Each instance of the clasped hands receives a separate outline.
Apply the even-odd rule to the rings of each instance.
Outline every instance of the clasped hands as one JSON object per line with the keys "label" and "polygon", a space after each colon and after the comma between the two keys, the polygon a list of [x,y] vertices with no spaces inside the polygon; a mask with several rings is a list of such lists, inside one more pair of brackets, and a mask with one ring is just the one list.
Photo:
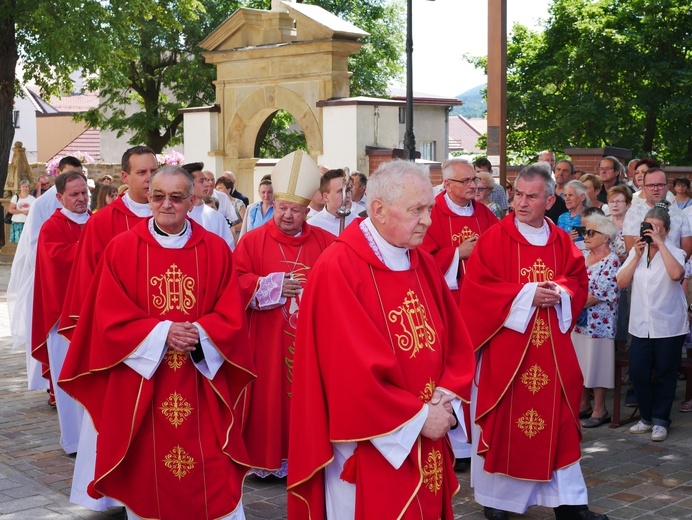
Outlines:
{"label": "clasped hands", "polygon": [[188,354],[195,350],[196,345],[199,340],[199,332],[196,326],[189,322],[175,322],[171,324],[168,333],[166,343],[169,347],[179,352]]}
{"label": "clasped hands", "polygon": [[288,273],[284,277],[283,282],[281,296],[285,298],[292,298],[299,294],[301,290],[301,285],[300,281],[295,279]]}
{"label": "clasped hands", "polygon": [[455,426],[457,420],[454,415],[451,403],[456,396],[443,393],[439,390],[435,390],[431,399],[427,404],[428,408],[428,414],[420,434],[434,441],[439,439],[448,433],[451,428]]}
{"label": "clasped hands", "polygon": [[558,285],[549,281],[537,283],[537,287],[533,299],[532,306],[546,308],[555,306],[561,302],[561,291]]}

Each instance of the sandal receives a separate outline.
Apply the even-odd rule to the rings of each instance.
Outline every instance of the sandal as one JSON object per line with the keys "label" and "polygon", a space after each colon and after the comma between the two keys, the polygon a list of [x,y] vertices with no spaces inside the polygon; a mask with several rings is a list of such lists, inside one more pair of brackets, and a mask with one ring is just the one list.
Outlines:
{"label": "sandal", "polygon": [[579,412],[579,419],[587,419],[592,415],[593,411],[593,410],[591,407],[587,409]]}
{"label": "sandal", "polygon": [[683,402],[679,409],[680,413],[685,413],[692,412],[692,400],[688,400],[690,401]]}
{"label": "sandal", "polygon": [[596,417],[592,416],[586,420],[581,423],[583,428],[595,428],[607,423],[611,422],[611,417],[607,411],[600,417]]}

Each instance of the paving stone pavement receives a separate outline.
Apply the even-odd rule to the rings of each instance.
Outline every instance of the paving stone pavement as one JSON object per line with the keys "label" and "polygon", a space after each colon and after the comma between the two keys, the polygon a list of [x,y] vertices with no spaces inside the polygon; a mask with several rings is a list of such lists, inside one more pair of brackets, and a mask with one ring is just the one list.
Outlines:
{"label": "paving stone pavement", "polygon": [[[46,405],[46,393],[26,390],[25,352],[12,351],[5,296],[10,267],[0,264],[0,519],[111,519],[123,517],[121,510],[115,508],[103,513],[92,512],[68,502],[74,458],[64,455],[58,443],[58,426],[56,411]],[[615,430],[605,427],[584,431],[582,467],[589,489],[590,505],[593,510],[607,513],[611,520],[628,519],[675,519],[692,518],[692,414],[680,414],[677,409],[684,391],[684,383],[679,383],[672,424],[667,442],[652,443],[646,435],[630,435],[626,425]],[[285,481],[247,477],[245,484],[244,504],[247,520],[284,519],[286,503]],[[467,472],[458,475],[461,489],[454,499],[455,518],[474,520],[483,518],[482,509],[474,502]],[[554,518],[551,509],[536,506],[523,515],[510,515],[510,518],[543,519]]]}

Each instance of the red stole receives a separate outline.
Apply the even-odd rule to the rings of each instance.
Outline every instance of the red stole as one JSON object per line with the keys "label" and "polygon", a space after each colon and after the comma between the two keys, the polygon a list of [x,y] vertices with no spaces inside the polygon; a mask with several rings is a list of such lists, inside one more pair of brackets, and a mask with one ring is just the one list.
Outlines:
{"label": "red stole", "polygon": [[[223,240],[193,223],[193,236],[182,249],[163,249],[156,243],[144,222],[131,231],[115,238],[107,248],[96,272],[61,375],[60,385],[85,406],[93,421],[98,434],[95,480],[89,487],[89,494],[96,498],[103,495],[122,501],[139,516],[147,518],[218,518],[235,511],[242,492],[242,481],[247,468],[236,463],[247,459],[240,431],[233,414],[233,408],[244,388],[253,378],[251,355],[246,343],[246,332],[236,278],[228,248]],[[147,380],[121,362],[134,351],[159,321],[166,320],[198,322],[226,360],[212,381],[201,375],[188,356],[169,349],[151,379]],[[124,252],[132,260],[127,263],[120,261]]]}
{"label": "red stole", "polygon": [[68,285],[68,276],[74,260],[83,226],[74,222],[62,213],[60,209],[57,209],[43,225],[39,234],[37,249],[34,289],[32,327],[32,356],[43,364],[43,376],[50,381],[50,376],[48,354],[46,342],[50,330],[56,325],[63,307],[65,295]]}
{"label": "red stole", "polygon": [[[449,270],[457,248],[465,240],[482,235],[487,229],[498,221],[496,217],[484,204],[473,201],[474,212],[472,216],[459,216],[448,207],[443,191],[435,197],[435,204],[431,213],[432,224],[428,230],[421,248],[430,253],[444,274]],[[461,287],[466,271],[468,259],[459,259],[458,287]],[[459,302],[459,290],[451,291]]]}
{"label": "red stole", "polygon": [[288,236],[279,230],[272,219],[268,223],[243,237],[234,253],[238,271],[244,305],[246,305],[249,328],[249,337],[254,346],[257,380],[247,391],[245,397],[244,436],[252,467],[274,471],[280,468],[283,460],[288,459],[288,439],[291,392],[295,347],[295,334],[301,297],[289,298],[283,306],[269,310],[255,310],[248,307],[257,289],[260,277],[277,272],[287,272],[305,284],[310,274],[311,269],[324,249],[334,241],[335,237],[324,230],[305,224],[299,237]]}
{"label": "red stole", "polygon": [[478,452],[485,458],[484,470],[526,480],[549,481],[554,471],[579,461],[581,432],[577,416],[583,380],[569,334],[560,332],[556,310],[537,308],[524,335],[503,327],[514,298],[524,284],[530,282],[553,281],[569,292],[572,300],[573,324],[586,299],[587,281],[583,258],[564,232],[551,225],[551,235],[546,246],[533,246],[524,239],[515,227],[514,216],[508,216],[495,228],[482,237],[469,264],[469,271],[462,290],[462,314],[478,326],[472,329],[472,339],[476,348],[482,348],[483,361],[478,382],[476,421],[481,430]]}
{"label": "red stole", "polygon": [[127,230],[131,229],[144,219],[131,212],[124,203],[121,196],[114,201],[94,214],[84,227],[74,261],[60,319],[59,332],[70,340],[80,313],[81,307],[99,261],[106,247],[112,238]]}
{"label": "red stole", "polygon": [[345,469],[344,479],[356,482],[356,519],[383,518],[452,518],[451,497],[459,487],[453,469],[453,456],[447,438],[434,442],[420,436],[400,469],[394,469],[371,444],[370,439],[390,433],[413,419],[438,385],[466,399],[474,365],[466,331],[453,298],[432,258],[423,251],[410,250],[411,270],[392,272],[376,257],[360,229],[358,221],[346,229],[333,246],[326,250],[315,265],[303,299],[297,335],[289,445],[289,518],[325,518],[323,469],[333,458],[332,442],[357,442],[357,450]]}

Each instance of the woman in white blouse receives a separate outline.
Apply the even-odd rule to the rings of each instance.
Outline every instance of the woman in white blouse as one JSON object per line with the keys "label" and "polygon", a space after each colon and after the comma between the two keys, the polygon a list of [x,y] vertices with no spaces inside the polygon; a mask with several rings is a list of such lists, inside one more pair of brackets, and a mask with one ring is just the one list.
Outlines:
{"label": "woman in white blouse", "polygon": [[674,399],[681,356],[681,348],[688,330],[686,299],[680,283],[684,276],[685,252],[665,240],[670,228],[670,217],[667,210],[658,204],[645,215],[644,223],[651,223],[652,229],[642,230],[643,238],[638,237],[626,260],[617,275],[618,286],[623,289],[632,285],[629,331],[632,336],[630,351],[630,375],[639,404],[641,419],[629,432],[636,434],[651,433],[652,441],[662,441],[667,438],[672,404]]}

